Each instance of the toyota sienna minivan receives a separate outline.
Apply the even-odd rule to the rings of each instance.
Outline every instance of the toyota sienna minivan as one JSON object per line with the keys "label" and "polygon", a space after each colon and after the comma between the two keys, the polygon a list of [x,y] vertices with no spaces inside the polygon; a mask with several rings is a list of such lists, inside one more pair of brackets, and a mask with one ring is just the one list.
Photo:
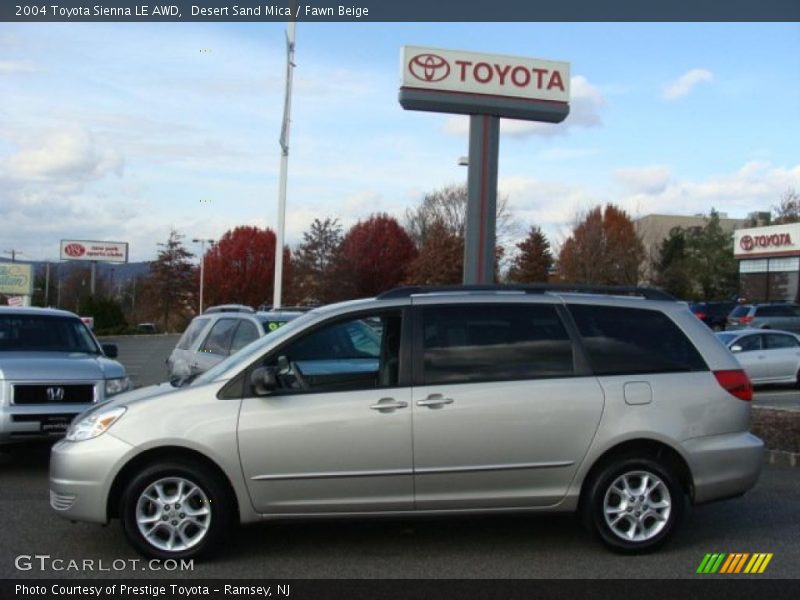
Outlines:
{"label": "toyota sienna minivan", "polygon": [[610,548],[629,553],[655,549],[673,535],[687,506],[741,495],[756,484],[763,460],[763,442],[749,432],[752,385],[735,358],[687,307],[656,290],[604,290],[597,294],[545,286],[476,286],[447,288],[399,288],[373,298],[317,308],[242,349],[182,388],[163,384],[126,393],[76,418],[64,439],[52,448],[49,502],[66,519],[102,523],[118,518],[129,541],[140,553],[157,558],[187,558],[211,552],[238,523],[294,518],[488,514],[502,512],[579,512],[591,531]]}

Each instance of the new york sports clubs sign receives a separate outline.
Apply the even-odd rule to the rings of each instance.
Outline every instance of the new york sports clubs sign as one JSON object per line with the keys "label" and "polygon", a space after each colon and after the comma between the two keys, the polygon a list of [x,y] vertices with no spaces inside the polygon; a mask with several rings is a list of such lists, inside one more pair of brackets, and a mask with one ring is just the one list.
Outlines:
{"label": "new york sports clubs sign", "polygon": [[405,46],[402,50],[402,87],[406,88],[521,99],[562,103],[568,103],[570,98],[570,66],[567,62],[421,47]]}
{"label": "new york sports clubs sign", "polygon": [[121,263],[126,263],[128,259],[128,244],[123,242],[99,241],[73,240],[61,240],[60,251],[60,256],[61,260],[85,261],[95,261]]}

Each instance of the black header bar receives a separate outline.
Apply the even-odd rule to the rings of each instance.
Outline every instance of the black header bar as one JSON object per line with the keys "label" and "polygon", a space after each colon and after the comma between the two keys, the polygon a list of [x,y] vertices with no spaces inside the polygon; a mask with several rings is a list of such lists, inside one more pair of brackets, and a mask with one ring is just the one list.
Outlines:
{"label": "black header bar", "polygon": [[763,22],[800,21],[800,1],[796,0],[459,0],[168,0],[161,2],[155,0],[3,0],[0,4],[0,21],[13,22],[215,22],[280,22],[294,19],[300,22],[681,22],[721,21],[726,22],[758,21]]}

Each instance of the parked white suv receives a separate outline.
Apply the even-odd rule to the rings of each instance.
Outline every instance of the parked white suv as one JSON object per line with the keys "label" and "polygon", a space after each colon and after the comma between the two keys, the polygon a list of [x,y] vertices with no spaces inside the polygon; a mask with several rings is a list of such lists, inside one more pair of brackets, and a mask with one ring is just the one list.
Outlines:
{"label": "parked white suv", "polygon": [[166,362],[167,366],[169,381],[176,385],[189,381],[257,339],[276,330],[301,314],[298,310],[282,310],[256,311],[246,305],[228,304],[208,308],[203,314],[194,318],[189,325]]}
{"label": "parked white suv", "polygon": [[645,289],[635,298],[520,286],[434,289],[402,288],[374,298],[321,307],[295,319],[207,371],[185,387],[157,386],[128,393],[79,419],[52,451],[50,475],[51,506],[67,519],[102,523],[119,516],[129,541],[143,554],[161,558],[187,558],[218,547],[236,523],[271,519],[431,515],[519,511],[580,512],[591,530],[613,549],[629,552],[655,549],[674,533],[688,502],[702,503],[740,495],[755,485],[763,462],[763,442],[749,432],[752,386],[733,355],[685,305]]}

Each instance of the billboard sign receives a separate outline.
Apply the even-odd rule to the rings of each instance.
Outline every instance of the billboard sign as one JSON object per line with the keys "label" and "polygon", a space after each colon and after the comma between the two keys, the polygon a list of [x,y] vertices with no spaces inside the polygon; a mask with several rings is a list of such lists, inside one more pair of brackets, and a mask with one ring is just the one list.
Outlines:
{"label": "billboard sign", "polygon": [[568,62],[451,50],[406,46],[402,49],[402,87],[461,93],[566,103],[570,101],[570,66]]}
{"label": "billboard sign", "polygon": [[101,241],[71,240],[61,240],[60,247],[60,256],[61,260],[83,261],[95,261],[119,263],[126,263],[128,260],[128,244],[123,242]]}
{"label": "billboard sign", "polygon": [[32,265],[28,264],[14,263],[0,263],[0,294],[16,296],[30,296],[33,292],[33,270]]}

